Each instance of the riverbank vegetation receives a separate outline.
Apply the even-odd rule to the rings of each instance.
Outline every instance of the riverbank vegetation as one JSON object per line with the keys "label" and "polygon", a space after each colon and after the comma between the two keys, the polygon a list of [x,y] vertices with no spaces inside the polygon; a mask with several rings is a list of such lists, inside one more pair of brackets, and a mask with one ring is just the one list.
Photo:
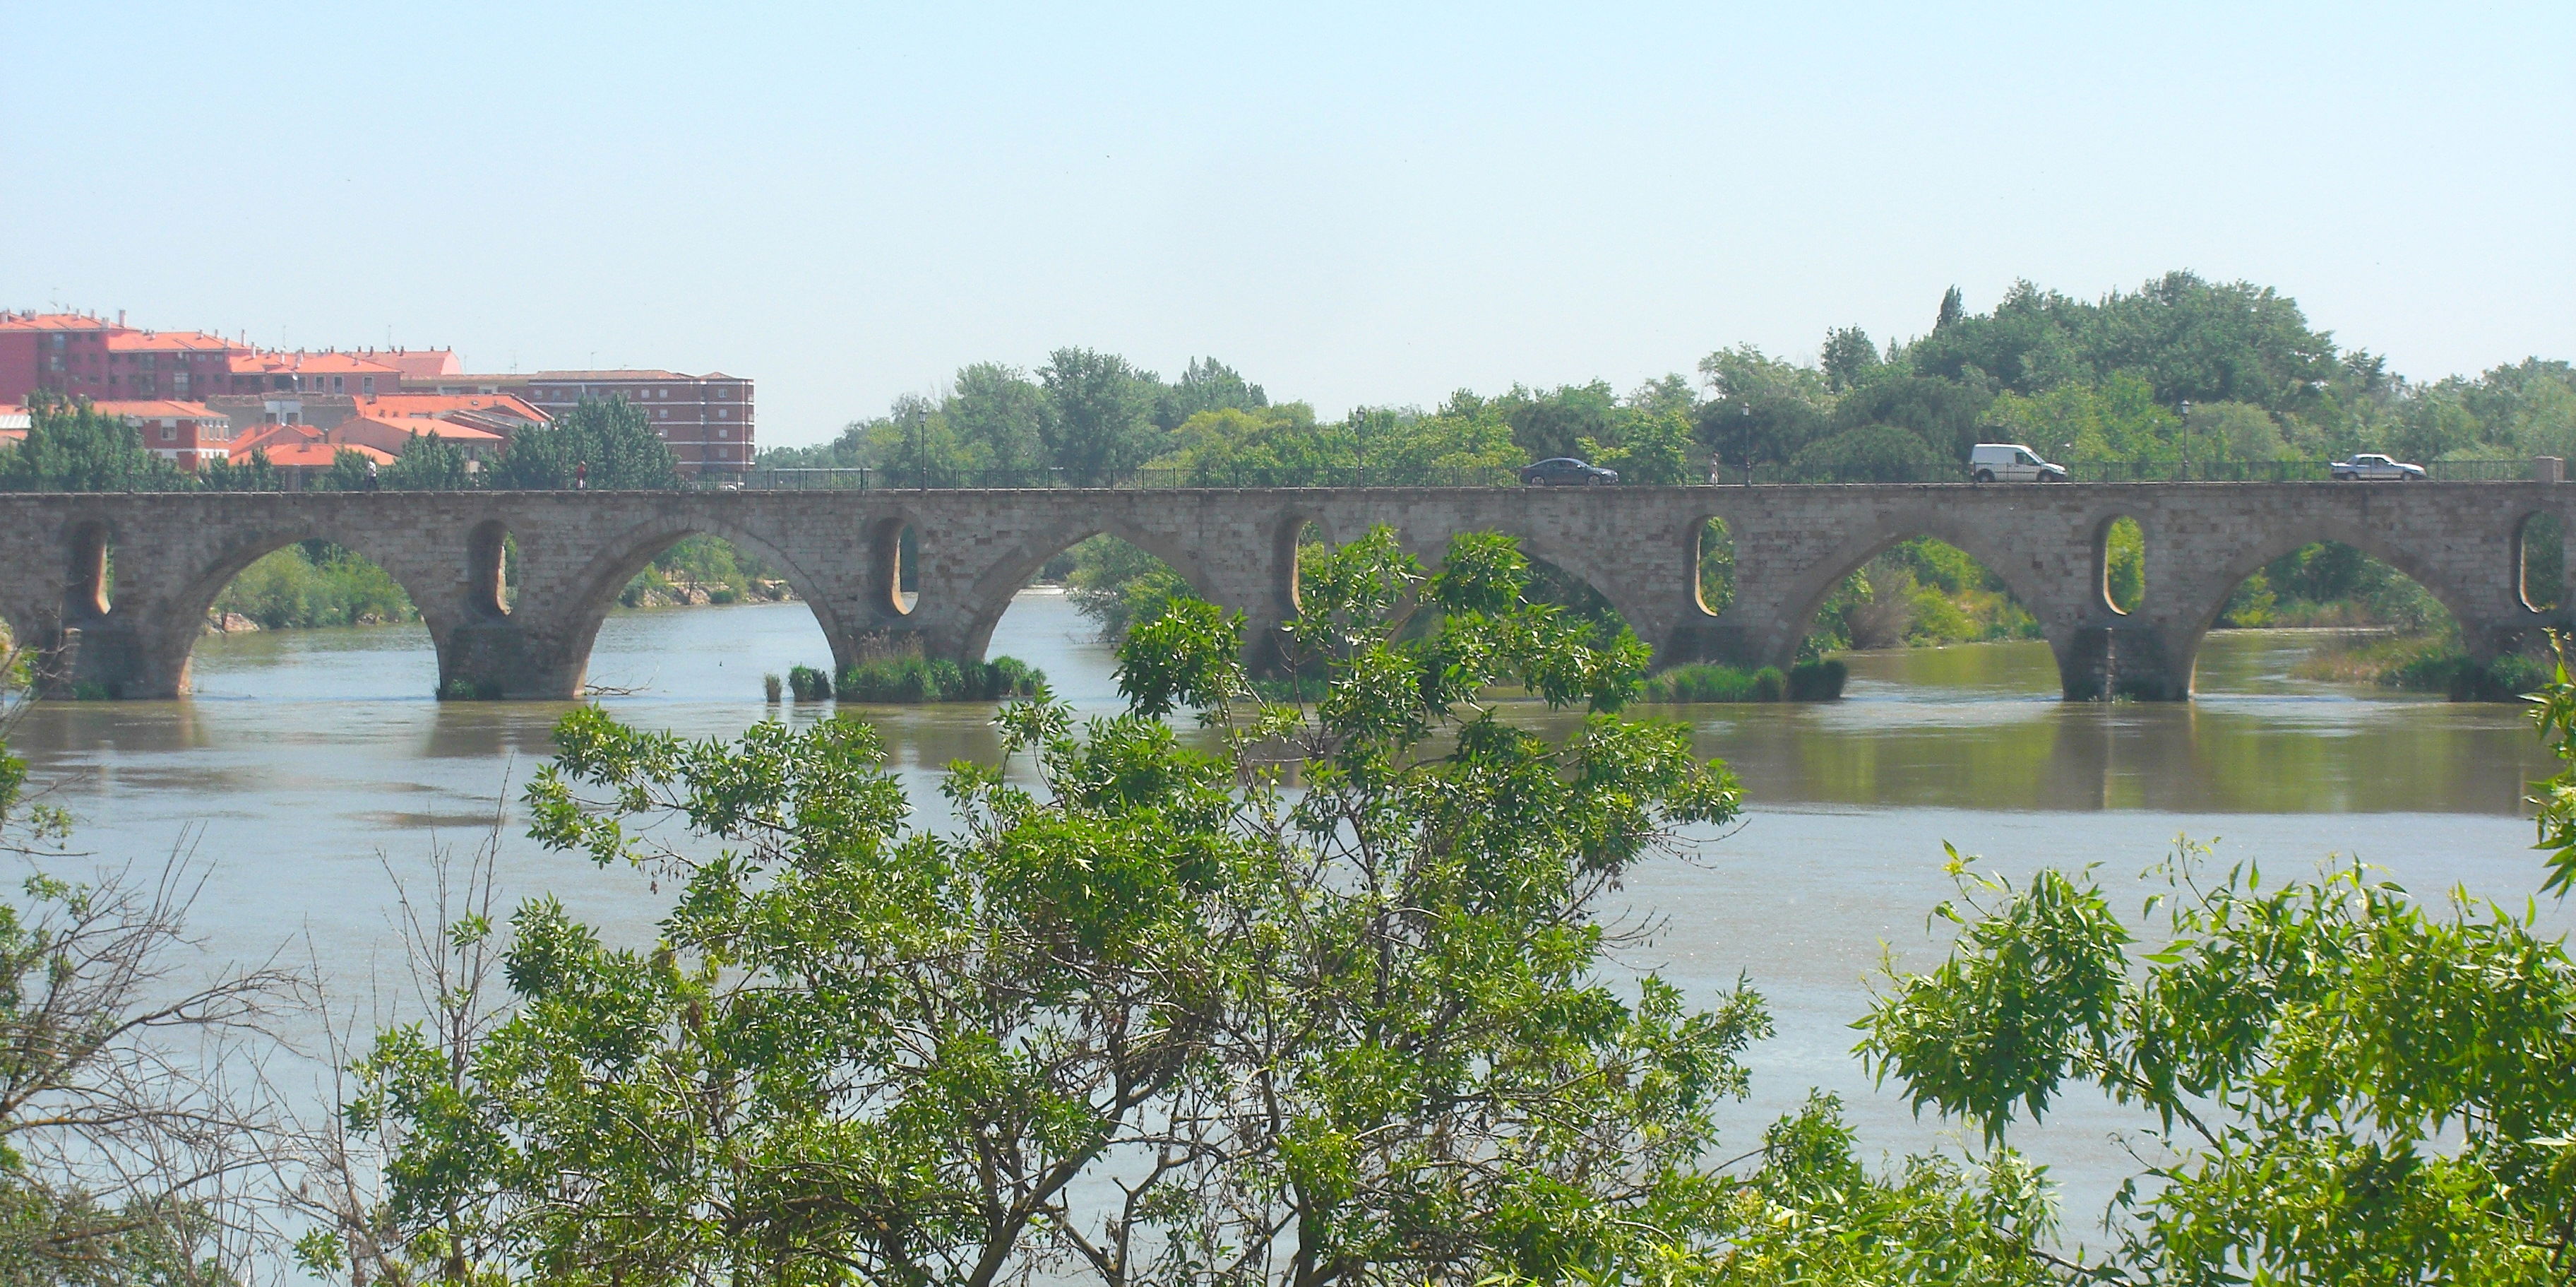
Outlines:
{"label": "riverbank vegetation", "polygon": [[406,593],[382,567],[344,547],[316,539],[287,546],[254,561],[219,592],[209,613],[214,629],[236,629],[245,621],[263,630],[395,623],[416,620],[419,614]]}
{"label": "riverbank vegetation", "polygon": [[1798,663],[1785,671],[1772,666],[1749,671],[1717,664],[1698,664],[1676,667],[1651,676],[1640,687],[1639,700],[1652,703],[1683,704],[1839,700],[1848,678],[1848,666],[1838,658]]}
{"label": "riverbank vegetation", "polygon": [[965,665],[942,658],[924,658],[917,640],[882,648],[842,671],[836,679],[826,670],[801,665],[791,668],[783,685],[777,675],[763,676],[766,700],[779,701],[782,687],[798,702],[830,700],[872,704],[907,704],[1002,701],[1043,697],[1046,681],[1044,672],[1007,655]]}

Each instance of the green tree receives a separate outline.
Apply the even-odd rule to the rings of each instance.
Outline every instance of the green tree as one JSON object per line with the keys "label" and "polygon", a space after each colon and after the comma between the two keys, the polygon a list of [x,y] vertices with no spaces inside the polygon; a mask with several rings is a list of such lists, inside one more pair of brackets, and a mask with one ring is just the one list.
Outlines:
{"label": "green tree", "polygon": [[948,425],[961,441],[981,449],[979,467],[1020,472],[1045,467],[1043,429],[1047,407],[1045,391],[1016,368],[994,363],[975,363],[961,369],[942,409]]}
{"label": "green tree", "polygon": [[1750,344],[1709,354],[1697,367],[1714,398],[1700,408],[1695,425],[1699,436],[1721,459],[1749,470],[1785,463],[1827,431],[1836,396],[1821,372],[1769,357]]}
{"label": "green tree", "polygon": [[17,490],[86,492],[136,490],[180,490],[191,480],[171,462],[145,449],[135,428],[121,417],[100,414],[88,399],[69,399],[42,390],[29,394],[30,427],[24,442],[0,459],[0,485]]}
{"label": "green tree", "polygon": [[316,490],[356,492],[372,490],[382,483],[372,455],[346,446],[334,451],[333,464],[312,482]]}
{"label": "green tree", "polygon": [[406,442],[394,465],[382,471],[381,485],[389,489],[406,490],[463,490],[475,486],[475,478],[463,447],[434,435],[425,436],[415,433]]}
{"label": "green tree", "polygon": [[1620,471],[1622,482],[1665,485],[1701,481],[1706,477],[1695,449],[1693,425],[1679,413],[1645,414],[1631,412],[1621,417],[1610,443],[1586,437],[1577,444],[1581,454],[1592,463]]}
{"label": "green tree", "polygon": [[642,410],[620,397],[604,399],[585,398],[549,423],[517,429],[499,458],[488,469],[490,487],[513,489],[568,490],[579,482],[590,489],[645,490],[675,487],[678,483],[677,460]]}
{"label": "green tree", "polygon": [[1134,468],[1161,452],[1166,436],[1153,422],[1160,382],[1120,357],[1077,347],[1056,350],[1038,374],[1048,396],[1047,412],[1038,428],[1051,463],[1081,481],[1099,481]]}
{"label": "green tree", "polygon": [[1616,394],[1606,381],[1596,380],[1584,385],[1566,385],[1550,390],[1534,390],[1518,385],[1490,402],[1510,428],[1513,439],[1531,460],[1580,455],[1584,439],[1615,442],[1621,413]]}
{"label": "green tree", "polygon": [[219,458],[204,465],[199,472],[199,480],[206,489],[214,491],[277,491],[283,488],[282,478],[262,449],[255,448],[238,460]]}
{"label": "green tree", "polygon": [[1819,363],[1830,387],[1838,392],[1850,389],[1882,362],[1878,350],[1865,331],[1857,326],[1837,329],[1829,333],[1820,355]]}
{"label": "green tree", "polygon": [[[906,831],[907,804],[872,730],[854,721],[759,725],[734,746],[634,732],[593,709],[569,715],[529,799],[542,840],[606,863],[640,862],[680,885],[658,943],[618,947],[547,899],[521,906],[504,957],[515,1010],[453,1063],[423,1027],[386,1032],[367,1062],[355,1122],[397,1134],[386,1219],[424,1270],[597,1282],[995,1282],[1037,1269],[1113,1283],[1466,1281],[1503,1272],[1559,1281],[1588,1266],[1686,1250],[1720,1198],[1694,1171],[1713,1143],[1713,1109],[1744,1086],[1738,1051],[1766,1025],[1757,999],[1741,989],[1699,1014],[1655,976],[1615,988],[1598,977],[1613,938],[1596,916],[1601,895],[1684,825],[1733,818],[1739,793],[1721,767],[1693,760],[1682,728],[1618,720],[1645,654],[1525,602],[1527,566],[1503,538],[1463,538],[1430,578],[1382,530],[1317,560],[1290,646],[1331,676],[1312,708],[1255,706],[1238,662],[1239,624],[1192,600],[1136,631],[1119,654],[1131,715],[1082,725],[1050,701],[1006,708],[1002,741],[1031,771],[955,764],[944,789],[961,822],[952,837]],[[1502,723],[1477,695],[1509,682],[1593,714],[1563,743]],[[1162,716],[1197,706],[1210,732],[1187,744]],[[1295,792],[1282,779],[1281,745],[1302,761]],[[664,851],[646,838],[682,830],[695,837]]]}
{"label": "green tree", "polygon": [[1249,383],[1234,369],[1211,357],[1189,361],[1179,382],[1162,388],[1155,417],[1157,425],[1169,432],[1199,413],[1222,409],[1253,411],[1269,406],[1268,395],[1261,385]]}

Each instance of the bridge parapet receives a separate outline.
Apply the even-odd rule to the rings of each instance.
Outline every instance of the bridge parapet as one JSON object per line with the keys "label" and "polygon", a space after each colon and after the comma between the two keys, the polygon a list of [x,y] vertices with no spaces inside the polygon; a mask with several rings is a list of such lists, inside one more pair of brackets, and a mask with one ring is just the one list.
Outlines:
{"label": "bridge parapet", "polygon": [[[2452,610],[2474,655],[2492,656],[2567,615],[2526,605],[2516,571],[2527,518],[2546,513],[2575,528],[2576,490],[2548,483],[2288,484],[2158,484],[1329,489],[49,495],[0,495],[0,611],[39,657],[49,690],[141,698],[182,696],[206,611],[224,585],[259,556],[300,539],[331,539],[378,562],[413,596],[438,654],[442,693],[563,700],[581,693],[592,641],[620,588],[658,552],[690,533],[715,534],[775,564],[814,613],[840,666],[885,637],[914,637],[931,655],[979,660],[1010,599],[1051,556],[1093,533],[1110,532],[1162,558],[1208,599],[1246,614],[1257,650],[1295,610],[1295,539],[1307,522],[1338,542],[1384,522],[1430,562],[1455,534],[1494,530],[1600,591],[1655,649],[1658,666],[1709,659],[1761,666],[1792,661],[1820,603],[1850,571],[1907,537],[1936,536],[1982,561],[2036,617],[2058,660],[2065,696],[2188,697],[2198,644],[2243,579],[2278,555],[2317,539],[2348,542],[2410,574]],[[2121,613],[2103,592],[2103,534],[2118,517],[2135,519],[2145,536],[2149,588],[2136,611]],[[1697,532],[1708,518],[1723,518],[1734,542],[1734,598],[1722,613],[1707,613],[1696,595]],[[916,597],[899,593],[906,545],[913,551]],[[517,572],[505,596],[500,571],[506,550]]]}

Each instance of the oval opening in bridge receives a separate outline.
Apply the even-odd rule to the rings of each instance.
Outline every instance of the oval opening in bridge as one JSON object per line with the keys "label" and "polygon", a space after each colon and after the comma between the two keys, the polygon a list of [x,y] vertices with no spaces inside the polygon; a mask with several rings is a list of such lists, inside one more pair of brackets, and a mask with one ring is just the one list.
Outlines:
{"label": "oval opening in bridge", "polygon": [[2135,519],[2121,515],[2104,526],[2097,552],[2103,602],[2115,613],[2127,616],[2143,606],[2146,578],[2143,531]]}
{"label": "oval opening in bridge", "polygon": [[1291,613],[1303,610],[1303,576],[1309,560],[1323,554],[1326,549],[1326,541],[1320,525],[1312,521],[1304,521],[1297,526],[1292,542],[1287,608]]}
{"label": "oval opening in bridge", "polygon": [[1705,615],[1716,616],[1726,611],[1732,604],[1734,555],[1730,531],[1722,518],[1712,516],[1706,519],[1694,533],[1695,598],[1699,608]]}
{"label": "oval opening in bridge", "polygon": [[473,530],[468,539],[468,606],[472,611],[491,616],[507,616],[514,598],[517,556],[516,543],[502,524],[496,520],[483,522]]}
{"label": "oval opening in bridge", "polygon": [[67,621],[108,614],[112,606],[114,575],[113,541],[109,530],[104,523],[88,523],[73,533],[65,582],[64,615]]}
{"label": "oval opening in bridge", "polygon": [[2393,566],[2343,542],[2320,542],[2301,546],[2265,564],[2236,586],[2195,655],[2193,688],[2197,693],[2315,694],[2321,685],[2355,694],[2403,692],[2447,693],[2468,664],[2455,618],[2427,588]]}
{"label": "oval opening in bridge", "polygon": [[908,615],[914,612],[919,601],[918,539],[913,528],[906,524],[896,532],[888,546],[889,563],[887,577],[891,608],[898,614]]}
{"label": "oval opening in bridge", "polygon": [[2534,612],[2554,612],[2565,600],[2565,536],[2562,522],[2557,514],[2544,511],[2527,516],[2516,531],[2515,572],[2519,596],[2524,605]]}

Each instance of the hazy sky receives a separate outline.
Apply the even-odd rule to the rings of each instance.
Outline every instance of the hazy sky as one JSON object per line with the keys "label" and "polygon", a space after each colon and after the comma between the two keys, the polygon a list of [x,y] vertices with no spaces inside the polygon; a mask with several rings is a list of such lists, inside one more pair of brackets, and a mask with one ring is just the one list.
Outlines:
{"label": "hazy sky", "polygon": [[1451,390],[1607,378],[1624,388],[1740,340],[1804,357],[1838,324],[1901,337],[1926,329],[1949,284],[1983,310],[2017,277],[2086,297],[2179,267],[2278,286],[2321,324],[2419,378],[2576,350],[2576,5],[2221,5],[1972,7],[1876,5],[1144,8],[420,5],[0,3],[0,306],[126,309],[137,324],[243,332],[262,345],[453,345],[479,370],[632,364],[756,377],[763,443],[810,443],[975,359],[1034,366],[1065,343],[1114,350],[1167,374],[1205,353],[1320,409],[1435,402]]}

